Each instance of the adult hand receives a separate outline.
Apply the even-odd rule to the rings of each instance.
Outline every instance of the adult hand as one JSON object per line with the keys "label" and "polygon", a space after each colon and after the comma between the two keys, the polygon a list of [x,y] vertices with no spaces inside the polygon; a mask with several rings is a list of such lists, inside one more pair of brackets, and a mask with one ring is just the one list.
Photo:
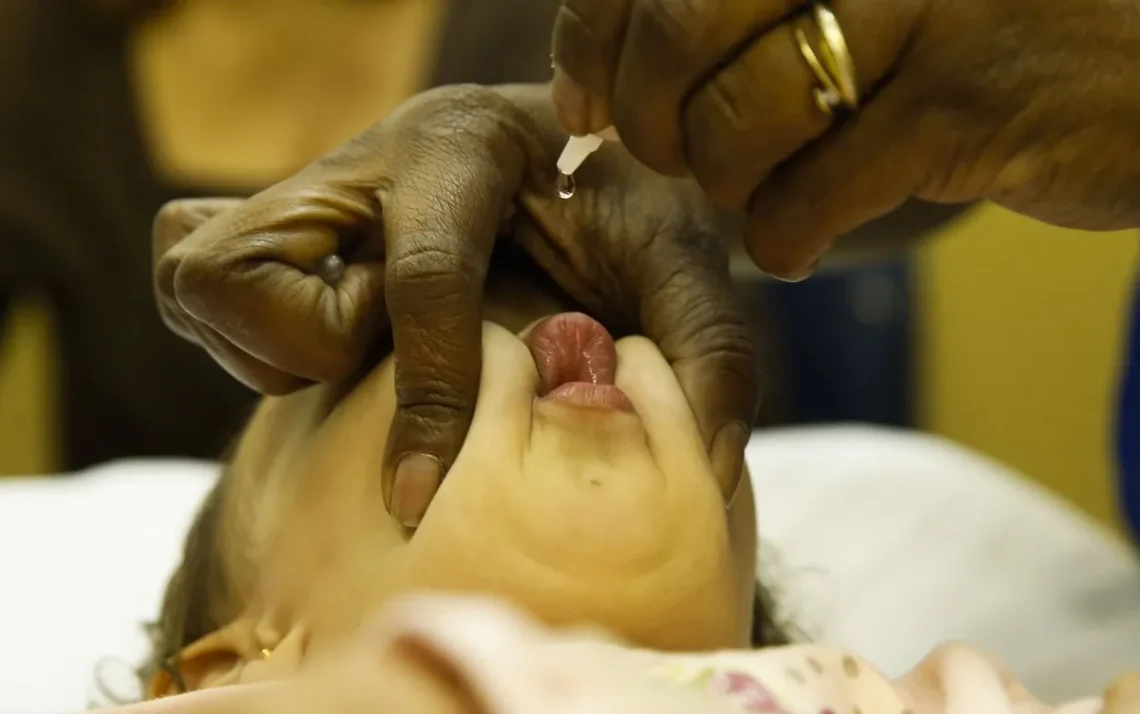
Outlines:
{"label": "adult hand", "polygon": [[1115,0],[996,0],[981,3],[952,0],[834,0],[828,4],[842,30],[853,63],[859,107],[846,116],[819,108],[811,93],[821,85],[797,44],[795,30],[802,27],[819,57],[820,37],[807,0],[563,0],[552,41],[557,70],[553,92],[562,125],[574,133],[594,132],[612,123],[631,153],[651,167],[670,176],[691,173],[716,203],[748,212],[744,243],[758,267],[785,279],[805,276],[838,236],[914,197],[940,203],[989,198],[1011,209],[1051,223],[1087,229],[1116,229],[1140,226],[1140,80],[1135,70],[1140,51],[1140,4]]}
{"label": "adult hand", "polygon": [[493,244],[503,234],[521,245],[572,297],[618,331],[638,332],[654,340],[673,366],[693,408],[727,498],[735,489],[759,396],[752,337],[731,293],[726,252],[706,219],[705,202],[695,184],[663,178],[644,168],[618,147],[606,147],[578,176],[578,193],[569,201],[555,194],[555,161],[565,139],[550,109],[547,87],[449,87],[419,95],[368,131],[291,178],[245,201],[176,202],[163,210],[156,222],[156,294],[168,325],[206,349],[237,378],[263,393],[282,394],[315,382],[335,382],[353,373],[391,328],[396,360],[397,411],[388,440],[384,473],[386,498],[406,521],[416,522],[460,449],[472,416],[481,370],[481,298]]}

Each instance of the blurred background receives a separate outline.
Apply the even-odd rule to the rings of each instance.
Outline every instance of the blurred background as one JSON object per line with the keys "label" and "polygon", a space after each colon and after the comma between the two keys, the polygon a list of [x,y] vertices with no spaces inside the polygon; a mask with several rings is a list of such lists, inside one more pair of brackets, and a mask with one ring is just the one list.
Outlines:
{"label": "blurred background", "polygon": [[[354,134],[422,87],[459,81],[543,81],[549,73],[547,42],[553,6],[531,0],[336,2],[309,0],[195,0],[138,3],[125,0],[2,0],[0,21],[0,474],[50,474],[132,454],[204,457],[217,454],[251,398],[220,379],[203,358],[166,335],[149,300],[150,216],[167,197],[212,193],[245,194],[276,181]],[[932,431],[993,457],[1038,480],[1105,524],[1118,525],[1111,438],[1137,248],[1135,235],[1089,234],[1053,229],[987,205],[951,217],[942,209],[929,209],[936,219],[881,228],[924,238],[918,248],[898,257],[848,270],[830,270],[803,284],[767,282],[741,258],[735,272],[743,295],[754,310],[765,341],[769,394],[763,425],[861,421]],[[126,383],[140,396],[120,399],[115,386]],[[198,434],[180,431],[195,421],[204,423]]]}

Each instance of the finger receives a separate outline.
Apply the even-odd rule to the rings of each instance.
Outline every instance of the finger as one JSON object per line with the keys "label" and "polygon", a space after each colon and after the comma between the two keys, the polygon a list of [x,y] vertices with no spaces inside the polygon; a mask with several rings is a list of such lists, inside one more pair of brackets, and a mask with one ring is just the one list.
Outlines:
{"label": "finger", "polygon": [[173,271],[168,269],[173,264],[162,260],[171,249],[213,217],[234,209],[242,203],[242,199],[230,198],[176,199],[164,204],[156,215],[152,228],[152,254],[154,289],[158,309],[164,321],[172,331],[191,342],[196,341],[187,324],[188,317],[178,304],[173,292]]}
{"label": "finger", "polygon": [[569,132],[576,135],[598,132],[610,125],[610,103],[624,31],[632,0],[563,0],[555,20],[552,42],[552,55],[556,68],[552,89],[553,99],[560,123]]}
{"label": "finger", "polygon": [[717,0],[695,3],[690,0],[636,0],[631,10],[613,92],[613,122],[631,153],[654,170],[669,175],[682,175],[687,170],[680,123],[683,102],[702,79],[714,74],[716,69],[748,42],[807,4],[808,0]]}
{"label": "finger", "polygon": [[253,356],[230,341],[209,325],[195,321],[188,327],[194,336],[193,341],[203,347],[214,360],[233,377],[254,391],[267,395],[282,395],[291,393],[313,383],[275,367]]}
{"label": "finger", "polygon": [[214,217],[233,210],[243,203],[243,199],[224,197],[208,198],[178,199],[167,202],[161,207],[154,220],[152,234],[152,254],[156,262],[173,247]]}
{"label": "finger", "polygon": [[934,145],[926,136],[937,133],[927,125],[910,119],[915,114],[904,110],[889,91],[877,97],[839,129],[821,139],[769,175],[751,197],[744,234],[745,246],[755,264],[770,275],[794,281],[807,277],[836,238],[893,210],[916,194],[932,163]]}
{"label": "finger", "polygon": [[742,471],[744,450],[758,411],[760,399],[759,366],[753,332],[737,302],[729,274],[726,251],[712,233],[687,234],[670,250],[645,251],[644,269],[641,273],[641,319],[646,336],[655,341],[672,367],[692,407],[726,502],[735,494]]}
{"label": "finger", "polygon": [[[800,29],[817,57],[821,56],[821,35],[810,12],[780,24],[751,43],[735,60],[718,71],[691,96],[683,115],[684,149],[691,173],[715,202],[731,208],[742,208],[758,183],[776,166],[829,129],[834,121],[832,114],[822,110],[813,99],[813,91],[821,85],[802,53],[795,33]],[[883,3],[857,0],[837,0],[830,5],[843,32],[854,67],[858,92],[864,98],[884,77],[903,48],[913,24],[907,6],[914,4],[905,0],[884,7]],[[631,141],[623,127],[618,126],[627,144]]]}
{"label": "finger", "polygon": [[[397,406],[387,443],[383,486],[389,511],[406,525],[417,526],[464,440],[474,411],[481,370],[483,289],[495,236],[521,178],[522,156],[480,151],[473,141],[434,162],[416,162],[392,190],[382,192],[387,258],[386,299],[392,325]],[[454,175],[458,167],[464,167],[451,191],[439,191],[440,176]],[[425,203],[424,196],[436,197]]]}
{"label": "finger", "polygon": [[161,316],[170,329],[183,338],[202,347],[228,372],[245,385],[264,394],[283,394],[309,384],[262,361],[232,343],[214,329],[190,316],[182,307],[175,294],[173,277],[176,272],[176,263],[166,258],[172,249],[215,217],[235,210],[243,203],[243,199],[223,198],[205,198],[176,200],[165,204],[156,216],[153,226],[152,238],[156,302]]}
{"label": "finger", "polygon": [[[383,320],[383,266],[379,256],[371,256],[361,247],[369,233],[376,230],[378,207],[365,182],[345,185],[306,173],[247,200],[240,210],[221,215],[169,250],[163,259],[179,306],[187,315],[209,327],[238,350],[217,349],[212,352],[232,374],[250,374],[245,355],[298,379],[298,383],[340,381],[354,370],[376,338]],[[257,388],[275,391],[280,388],[265,383]]]}

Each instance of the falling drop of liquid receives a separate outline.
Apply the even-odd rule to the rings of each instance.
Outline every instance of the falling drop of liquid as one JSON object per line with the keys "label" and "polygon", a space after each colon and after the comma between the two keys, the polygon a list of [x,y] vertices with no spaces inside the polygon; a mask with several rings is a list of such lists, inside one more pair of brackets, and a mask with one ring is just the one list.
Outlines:
{"label": "falling drop of liquid", "polygon": [[560,172],[556,184],[558,195],[563,199],[568,199],[574,196],[576,186],[574,178],[572,174],[566,174]]}

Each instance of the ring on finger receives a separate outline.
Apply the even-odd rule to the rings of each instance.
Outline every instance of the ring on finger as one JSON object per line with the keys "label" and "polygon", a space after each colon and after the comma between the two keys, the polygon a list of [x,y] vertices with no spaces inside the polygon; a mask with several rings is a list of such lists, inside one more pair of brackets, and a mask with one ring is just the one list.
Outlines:
{"label": "ring on finger", "polygon": [[852,111],[857,108],[859,99],[855,76],[854,64],[841,28],[834,14],[823,3],[815,2],[811,13],[820,39],[819,54],[810,42],[801,22],[794,30],[795,39],[801,54],[821,85],[812,91],[813,99],[822,112],[830,116],[838,106]]}

